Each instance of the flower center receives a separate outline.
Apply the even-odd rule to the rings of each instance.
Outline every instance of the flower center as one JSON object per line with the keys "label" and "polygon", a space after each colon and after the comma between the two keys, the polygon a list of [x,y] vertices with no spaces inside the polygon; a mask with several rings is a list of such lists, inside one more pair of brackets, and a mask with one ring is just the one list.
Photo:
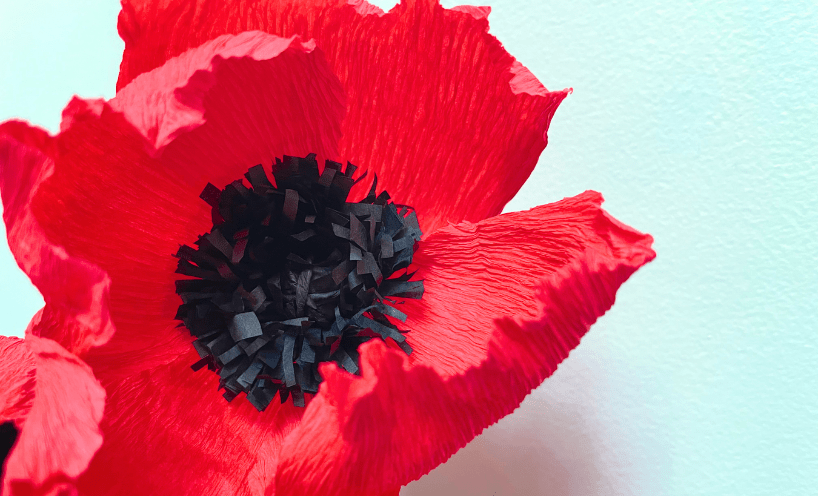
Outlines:
{"label": "flower center", "polygon": [[202,359],[192,366],[195,371],[207,367],[218,374],[228,402],[243,392],[259,411],[265,410],[278,391],[282,404],[291,393],[295,406],[304,406],[304,393],[316,393],[321,380],[317,364],[331,360],[351,373],[358,373],[358,347],[370,338],[391,339],[409,355],[412,351],[403,333],[393,321],[405,321],[406,315],[395,307],[395,297],[422,298],[423,281],[412,281],[408,269],[421,234],[414,209],[391,202],[386,191],[376,195],[377,176],[367,197],[356,203],[346,202],[351,186],[365,177],[352,180],[357,166],[329,161],[320,175],[314,153],[305,158],[289,157],[276,161],[273,187],[261,165],[254,166],[244,175],[252,187],[248,188],[238,179],[221,190],[209,183],[200,196],[211,206],[214,228],[195,242],[196,248],[182,245],[176,255],[178,262],[177,272],[194,278],[176,281],[176,290],[183,302],[176,315],[196,339],[192,344]]}

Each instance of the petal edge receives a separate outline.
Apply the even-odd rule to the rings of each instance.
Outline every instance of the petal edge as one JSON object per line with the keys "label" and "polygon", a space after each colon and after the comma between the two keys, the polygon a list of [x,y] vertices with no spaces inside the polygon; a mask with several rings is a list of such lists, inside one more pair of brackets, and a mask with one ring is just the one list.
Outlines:
{"label": "petal edge", "polygon": [[[64,248],[51,241],[33,213],[31,203],[41,184],[54,173],[53,140],[44,131],[19,121],[10,121],[0,124],[0,190],[3,202],[3,218],[7,227],[8,243],[18,264],[42,294],[46,305],[41,313],[42,319],[56,325],[48,326],[33,325],[29,329],[35,334],[54,339],[67,350],[80,356],[92,348],[106,343],[115,331],[107,305],[110,283],[108,275],[97,266],[67,253]],[[37,318],[32,323],[37,325],[41,319]]]}

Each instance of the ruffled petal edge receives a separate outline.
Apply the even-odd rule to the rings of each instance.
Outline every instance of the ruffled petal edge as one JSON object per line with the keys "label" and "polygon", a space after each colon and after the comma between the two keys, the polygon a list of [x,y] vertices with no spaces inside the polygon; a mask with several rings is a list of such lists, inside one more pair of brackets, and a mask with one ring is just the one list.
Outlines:
{"label": "ruffled petal edge", "polygon": [[115,331],[107,306],[110,284],[109,276],[96,265],[71,255],[62,247],[50,241],[32,212],[31,203],[39,187],[54,172],[54,141],[44,130],[32,127],[21,121],[10,121],[0,124],[0,191],[3,203],[3,217],[7,227],[8,244],[19,266],[28,276],[41,293],[46,304],[40,321],[60,324],[46,327],[34,326],[32,332],[55,340],[72,353],[81,356],[91,348],[106,343]]}

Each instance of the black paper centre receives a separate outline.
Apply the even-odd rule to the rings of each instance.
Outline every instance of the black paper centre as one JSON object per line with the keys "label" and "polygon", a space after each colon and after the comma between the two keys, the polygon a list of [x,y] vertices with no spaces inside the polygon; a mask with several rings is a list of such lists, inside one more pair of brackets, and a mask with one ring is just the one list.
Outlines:
{"label": "black paper centre", "polygon": [[13,421],[8,421],[0,424],[0,480],[2,480],[2,475],[6,460],[17,439],[19,433]]}
{"label": "black paper centre", "polygon": [[196,247],[181,246],[176,256],[179,260],[176,272],[194,278],[176,281],[176,290],[183,302],[176,316],[196,339],[192,344],[202,359],[192,366],[195,371],[207,367],[218,374],[228,402],[243,392],[259,411],[265,410],[277,392],[283,404],[291,393],[296,406],[304,406],[304,393],[316,393],[321,380],[317,364],[331,360],[351,373],[358,373],[358,347],[371,338],[391,339],[409,355],[412,350],[395,321],[406,321],[406,315],[398,309],[402,298],[422,298],[424,282],[410,280],[413,274],[407,271],[421,233],[413,208],[394,204],[385,191],[376,195],[377,176],[366,199],[354,203],[346,202],[351,187],[366,176],[352,180],[357,166],[328,161],[320,174],[314,153],[304,158],[286,156],[273,166],[274,187],[260,164],[245,173],[249,188],[239,179],[221,190],[209,183],[200,196],[212,207],[213,229],[195,242]]}

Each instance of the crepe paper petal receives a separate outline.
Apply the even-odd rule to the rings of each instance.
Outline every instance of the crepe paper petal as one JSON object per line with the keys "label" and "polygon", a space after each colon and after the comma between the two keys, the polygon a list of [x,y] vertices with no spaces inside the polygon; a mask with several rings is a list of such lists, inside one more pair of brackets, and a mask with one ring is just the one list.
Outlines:
{"label": "crepe paper petal", "polygon": [[329,44],[323,34],[316,37],[319,45],[324,47],[348,94],[350,109],[341,143],[341,155],[384,178],[382,186],[394,197],[416,208],[422,228],[430,233],[449,222],[476,221],[499,214],[529,176],[546,144],[546,131],[559,104],[568,93],[562,91],[539,95],[522,92],[510,84],[514,76],[509,70],[515,61],[488,31],[488,22],[458,11],[448,11],[431,0],[404,1],[388,14],[359,16],[349,22],[349,34],[339,46]]}
{"label": "crepe paper petal", "polygon": [[[120,90],[110,104],[133,124],[158,152],[178,136],[191,132],[176,144],[175,149],[182,148],[192,156],[184,158],[202,160],[197,169],[209,182],[226,184],[238,177],[250,166],[260,162],[269,163],[275,156],[317,153],[320,159],[335,157],[346,102],[342,87],[313,41],[302,42],[297,36],[283,38],[258,31],[247,31],[234,36],[223,35],[173,59],[158,69],[142,75]],[[226,141],[216,146],[204,141],[204,137]],[[182,158],[174,154],[171,160]],[[236,163],[239,170],[230,168]]]}
{"label": "crepe paper petal", "polygon": [[425,239],[416,254],[413,266],[417,271],[415,278],[424,280],[425,293],[423,300],[408,300],[402,303],[401,310],[409,316],[404,326],[411,331],[406,335],[413,348],[412,363],[429,365],[444,377],[463,373],[470,367],[479,365],[485,358],[496,318],[505,314],[534,319],[540,310],[535,303],[539,282],[579,258],[589,249],[613,259],[643,240],[644,236],[617,222],[601,208],[602,197],[598,192],[588,191],[579,195],[526,211],[503,214],[474,224],[464,223],[443,228]]}
{"label": "crepe paper petal", "polygon": [[107,302],[110,280],[100,268],[66,251],[62,246],[47,235],[41,222],[32,211],[32,200],[41,186],[54,172],[54,141],[45,132],[18,121],[11,121],[0,124],[0,193],[3,203],[3,216],[6,226],[9,246],[19,266],[29,277],[42,295],[46,304],[42,319],[61,323],[44,331],[43,335],[55,340],[71,352],[81,356],[91,348],[103,344],[109,340],[115,329],[110,319]]}
{"label": "crepe paper petal", "polygon": [[173,362],[142,373],[131,381],[110,389],[105,419],[102,426],[106,442],[79,482],[80,494],[179,496],[211,494],[236,496],[261,495],[274,478],[279,448],[282,440],[297,424],[304,410],[288,402],[282,405],[277,399],[263,412],[259,412],[242,396],[227,404],[217,390],[218,378],[215,374],[191,374],[190,366],[198,357],[191,347],[189,352]]}
{"label": "crepe paper petal", "polygon": [[[75,99],[66,107],[62,132],[51,140],[54,158],[46,162],[53,177],[43,183],[35,193],[31,185],[19,208],[30,207],[38,224],[43,226],[43,239],[65,248],[62,253],[88,261],[105,270],[116,283],[109,298],[100,297],[100,303],[108,302],[118,331],[108,346],[96,349],[83,358],[103,377],[126,377],[137,371],[172,360],[189,348],[189,339],[174,329],[179,323],[173,320],[178,302],[173,283],[175,261],[170,255],[178,249],[179,240],[193,239],[210,227],[210,210],[198,196],[208,181],[223,185],[241,176],[249,164],[264,163],[267,168],[273,157],[307,150],[334,157],[345,108],[342,89],[321,55],[311,44],[258,32],[220,38],[168,62],[163,67],[141,76],[108,103]],[[61,291],[58,295],[83,295],[83,278],[70,277],[76,288]],[[3,188],[24,189],[28,183],[11,177]],[[6,147],[17,155],[28,153],[15,141]],[[4,174],[24,167],[2,164]],[[19,259],[31,251],[20,248],[15,252]],[[16,123],[30,134],[42,132]],[[44,273],[38,287],[51,282]],[[60,322],[58,318],[47,318],[53,325]],[[19,243],[26,242],[22,230]]]}
{"label": "crepe paper petal", "polygon": [[[345,373],[333,364],[323,364],[321,371],[325,379],[317,395],[307,409],[299,427],[284,441],[276,481],[276,495],[319,494],[330,496],[350,495],[371,496],[418,479],[446,460],[486,428],[518,407],[526,395],[552,374],[594,322],[612,306],[617,288],[636,270],[656,256],[650,246],[653,240],[603,215],[595,223],[609,224],[598,233],[606,243],[591,242],[582,250],[570,250],[571,257],[544,277],[529,305],[539,310],[534,318],[525,310],[522,318],[516,314],[496,315],[484,359],[456,375],[443,376],[428,366],[411,363],[411,359],[379,342],[366,343],[360,348],[362,377]],[[486,231],[482,223],[475,226],[456,226],[441,235],[448,238],[469,230]],[[459,323],[442,321],[439,327],[440,333]],[[602,198],[586,193],[586,203],[599,203]]]}
{"label": "crepe paper petal", "polygon": [[34,358],[36,373],[36,382],[31,408],[23,424],[16,442],[6,462],[2,484],[2,494],[10,496],[32,495],[72,494],[75,479],[84,471],[102,443],[102,437],[99,427],[105,404],[105,391],[94,377],[90,368],[77,357],[52,340],[29,335],[24,341]]}
{"label": "crepe paper petal", "polygon": [[25,342],[21,338],[0,336],[0,423],[13,420],[20,428],[31,408],[34,397],[35,377],[35,359]]}
{"label": "crepe paper petal", "polygon": [[[246,31],[261,30],[284,37],[300,35],[305,39],[310,39],[309,31],[332,11],[347,4],[345,0],[269,0],[251,3],[172,0],[168,1],[152,0],[128,0],[123,2],[117,25],[119,35],[125,43],[117,89],[123,88],[139,75],[159,67],[171,58],[224,34],[236,34]],[[265,25],[277,26],[277,29],[264,29]]]}
{"label": "crepe paper petal", "polygon": [[[317,41],[348,95],[349,113],[343,124],[340,156],[377,174],[389,194],[418,209],[422,229],[428,234],[449,222],[476,221],[499,214],[530,174],[547,142],[546,132],[554,112],[569,90],[549,92],[488,33],[487,8],[468,7],[446,10],[435,0],[405,0],[387,14],[364,1],[319,0],[295,1],[200,0],[194,1],[124,0],[118,28],[126,46],[120,73],[120,87],[141,73],[163,64],[168,58],[218,35],[258,29],[282,36],[300,35]],[[367,185],[360,184],[352,197],[365,195]]]}

